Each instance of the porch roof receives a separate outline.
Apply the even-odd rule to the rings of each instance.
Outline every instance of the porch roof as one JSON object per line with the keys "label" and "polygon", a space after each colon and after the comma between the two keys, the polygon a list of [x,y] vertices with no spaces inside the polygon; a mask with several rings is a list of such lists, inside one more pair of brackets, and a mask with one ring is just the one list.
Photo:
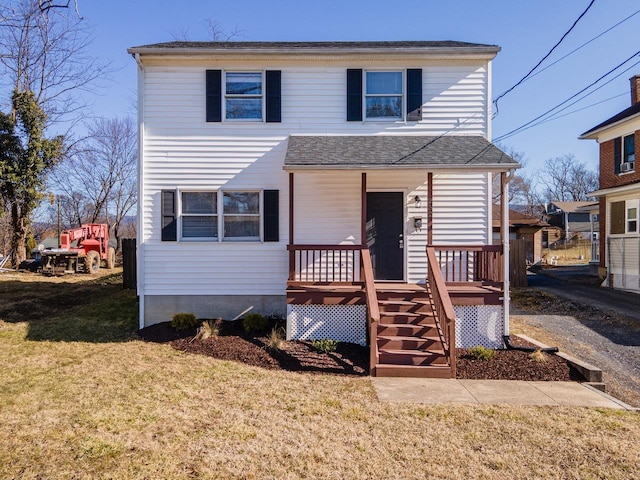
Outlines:
{"label": "porch roof", "polygon": [[478,168],[496,170],[506,170],[520,167],[519,163],[481,136],[420,136],[412,135],[356,136],[334,135],[317,136],[291,135],[289,139],[284,169],[349,169],[430,168],[439,169],[462,168]]}

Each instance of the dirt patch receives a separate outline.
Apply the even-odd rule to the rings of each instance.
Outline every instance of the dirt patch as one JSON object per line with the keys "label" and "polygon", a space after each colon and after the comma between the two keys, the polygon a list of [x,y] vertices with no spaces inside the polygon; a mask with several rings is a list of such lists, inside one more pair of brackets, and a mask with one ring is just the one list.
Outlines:
{"label": "dirt patch", "polygon": [[[360,376],[369,374],[369,351],[367,347],[342,342],[338,343],[336,352],[325,353],[318,351],[309,341],[284,341],[282,348],[277,350],[268,348],[266,333],[253,335],[245,333],[240,322],[224,322],[218,337],[213,337],[203,340],[193,340],[196,329],[179,332],[172,328],[168,322],[151,326],[139,331],[140,336],[146,341],[170,344],[173,348],[188,353],[204,355],[223,360],[235,361],[254,366],[272,370],[277,369],[298,372],[323,373]],[[483,361],[470,358],[466,349],[457,349],[457,378],[466,379],[496,379],[538,381],[560,381],[583,380],[578,373],[573,371],[564,360],[554,355],[544,354],[543,360],[535,360],[526,352],[511,350],[497,350],[493,359]],[[523,345],[527,343],[517,338],[512,340],[513,344]]]}

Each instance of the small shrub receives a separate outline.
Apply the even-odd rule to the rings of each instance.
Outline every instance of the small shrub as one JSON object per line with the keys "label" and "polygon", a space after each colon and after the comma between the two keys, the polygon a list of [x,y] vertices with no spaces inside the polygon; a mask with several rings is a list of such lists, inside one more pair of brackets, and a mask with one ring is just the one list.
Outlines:
{"label": "small shrub", "polygon": [[539,349],[529,354],[529,358],[538,363],[545,363],[549,361],[549,359],[548,355],[543,352],[543,351]]}
{"label": "small shrub", "polygon": [[266,348],[270,350],[275,351],[282,350],[284,345],[284,330],[282,329],[273,328],[266,341]]}
{"label": "small shrub", "polygon": [[495,354],[495,350],[479,345],[468,349],[467,355],[471,358],[478,360],[487,361],[492,359]]}
{"label": "small shrub", "polygon": [[317,350],[324,353],[328,353],[335,352],[337,349],[338,342],[334,340],[328,339],[324,339],[322,340],[311,340],[312,346]]}
{"label": "small shrub", "polygon": [[249,333],[257,331],[263,331],[267,329],[269,325],[269,320],[260,314],[258,313],[251,313],[246,315],[243,319],[243,327],[245,332]]}
{"label": "small shrub", "polygon": [[219,334],[220,328],[222,324],[222,320],[223,319],[219,318],[215,320],[204,320],[198,330],[192,341],[197,340],[203,340],[207,339],[211,337],[216,338]]}
{"label": "small shrub", "polygon": [[198,326],[198,321],[196,317],[193,313],[178,313],[172,316],[171,326],[177,330],[186,330]]}

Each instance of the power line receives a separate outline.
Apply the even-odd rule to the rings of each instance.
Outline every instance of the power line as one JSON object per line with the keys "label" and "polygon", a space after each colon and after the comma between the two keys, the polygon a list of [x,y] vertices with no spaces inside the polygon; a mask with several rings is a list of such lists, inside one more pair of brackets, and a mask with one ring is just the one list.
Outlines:
{"label": "power line", "polygon": [[609,101],[620,97],[628,95],[628,92],[624,92],[619,94],[597,102],[591,104],[571,111],[566,113],[562,115],[555,115],[541,121],[536,124],[537,125],[543,124],[561,118],[571,115],[578,112]]}
{"label": "power line", "polygon": [[495,109],[493,117],[497,116],[499,111],[498,105],[498,101],[525,81],[529,77],[533,74],[533,73],[551,54],[563,41],[574,28],[577,24],[584,16],[592,6],[596,0],[592,0],[586,8],[573,23],[569,29],[564,33],[560,39],[548,52],[530,71],[515,84],[511,87],[499,95],[493,102]]}
{"label": "power line", "polygon": [[599,38],[628,20],[640,13],[640,10],[638,10],[609,28],[599,34],[558,59],[545,67],[530,75],[529,79],[541,73],[556,64],[563,60],[571,55]]}
{"label": "power line", "polygon": [[[553,119],[555,119],[557,114],[567,109],[591,95],[615,80],[633,68],[640,63],[640,61],[638,61],[590,92],[587,93],[546,118],[542,118],[565,103],[586,90],[584,89],[568,99],[554,107],[550,110],[533,120],[535,122],[530,125],[526,124],[515,129],[516,131],[510,132],[499,138],[500,140],[505,139],[502,137],[510,137],[517,134]],[[594,85],[597,81],[585,88],[587,89]],[[534,120],[540,119],[540,121],[536,121]]]}
{"label": "power line", "polygon": [[540,115],[520,126],[495,139],[495,141],[500,141],[517,133],[537,121],[551,113],[583,93],[598,83],[603,79],[639,55],[640,55],[640,50],[610,70],[593,82],[568,98]]}

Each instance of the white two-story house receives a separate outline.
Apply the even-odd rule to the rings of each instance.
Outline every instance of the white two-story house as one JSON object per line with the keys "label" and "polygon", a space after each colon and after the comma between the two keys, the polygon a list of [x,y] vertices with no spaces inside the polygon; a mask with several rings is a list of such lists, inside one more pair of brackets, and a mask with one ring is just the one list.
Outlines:
{"label": "white two-story house", "polygon": [[[492,198],[507,193],[510,175],[520,165],[491,143],[491,62],[500,49],[496,46],[456,42],[407,41],[395,42],[173,42],[129,48],[138,65],[140,147],[138,229],[138,286],[141,327],[169,320],[175,312],[192,312],[199,316],[232,319],[246,311],[286,314],[288,339],[329,338],[371,345],[371,374],[450,376],[455,374],[455,344],[501,347],[508,325],[507,235],[499,246],[492,245]],[[492,192],[492,176],[501,175],[502,192]]]}

